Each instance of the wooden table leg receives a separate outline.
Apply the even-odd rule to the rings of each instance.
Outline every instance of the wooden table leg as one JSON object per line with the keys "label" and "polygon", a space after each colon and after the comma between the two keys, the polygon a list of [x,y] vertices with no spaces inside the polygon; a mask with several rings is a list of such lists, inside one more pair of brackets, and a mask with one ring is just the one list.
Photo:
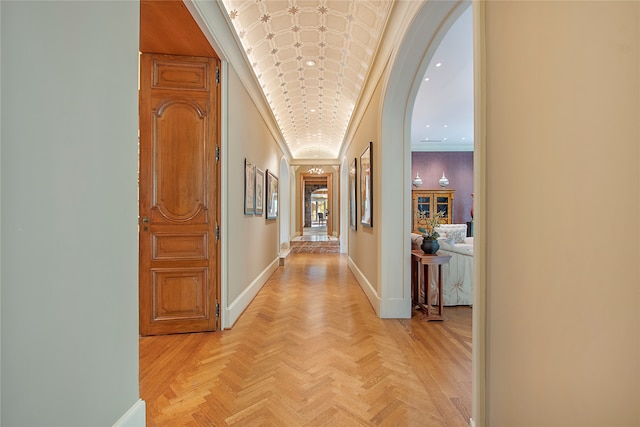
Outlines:
{"label": "wooden table leg", "polygon": [[426,312],[427,318],[431,317],[431,288],[429,278],[429,265],[424,263],[424,276],[425,296],[425,300]]}
{"label": "wooden table leg", "polygon": [[411,294],[412,307],[418,303],[418,279],[419,281],[418,272],[418,268],[417,266],[418,262],[412,255],[411,266],[411,290],[412,296]]}
{"label": "wooden table leg", "polygon": [[442,278],[442,265],[438,265],[438,278],[437,282],[438,290],[438,307],[439,311],[437,314],[433,313],[432,303],[431,298],[431,288],[429,278],[428,268],[428,264],[424,264],[425,286],[425,303],[422,307],[426,314],[425,320],[428,321],[441,320],[445,320],[443,313],[443,301]]}
{"label": "wooden table leg", "polygon": [[443,276],[442,269],[442,264],[438,264],[438,294],[439,316],[443,317],[443,291],[442,280]]}

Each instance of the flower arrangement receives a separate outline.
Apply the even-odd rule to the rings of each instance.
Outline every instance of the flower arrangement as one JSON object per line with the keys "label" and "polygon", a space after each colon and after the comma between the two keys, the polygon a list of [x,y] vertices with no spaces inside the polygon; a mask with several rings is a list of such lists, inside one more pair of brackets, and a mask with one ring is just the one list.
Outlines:
{"label": "flower arrangement", "polygon": [[439,211],[432,217],[426,217],[425,219],[424,213],[420,213],[422,219],[423,217],[425,222],[425,227],[418,227],[418,229],[422,234],[423,238],[427,240],[435,240],[439,237],[439,233],[434,229],[441,224],[442,224],[445,213],[444,211]]}

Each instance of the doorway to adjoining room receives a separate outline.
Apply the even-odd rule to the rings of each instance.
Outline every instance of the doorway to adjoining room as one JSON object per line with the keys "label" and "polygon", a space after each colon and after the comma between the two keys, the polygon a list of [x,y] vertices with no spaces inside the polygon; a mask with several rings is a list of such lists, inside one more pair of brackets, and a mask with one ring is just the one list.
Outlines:
{"label": "doorway to adjoining room", "polygon": [[333,235],[332,192],[332,173],[321,174],[315,173],[301,174],[300,189],[300,216],[301,234],[293,239],[291,243],[293,252],[339,252],[339,239]]}
{"label": "doorway to adjoining room", "polygon": [[[321,188],[314,191],[310,194],[309,212],[305,212],[305,222],[303,230],[303,236],[320,236],[327,235],[327,223],[329,211],[328,208],[328,188]],[[307,205],[305,202],[305,208]]]}

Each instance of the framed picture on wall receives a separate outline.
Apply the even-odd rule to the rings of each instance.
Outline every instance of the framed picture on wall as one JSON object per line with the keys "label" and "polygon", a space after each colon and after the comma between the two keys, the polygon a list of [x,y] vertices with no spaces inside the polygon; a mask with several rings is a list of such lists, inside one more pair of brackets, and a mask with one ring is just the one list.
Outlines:
{"label": "framed picture on wall", "polygon": [[267,170],[267,174],[266,195],[266,219],[273,219],[277,218],[278,214],[278,178],[274,174]]}
{"label": "framed picture on wall", "polygon": [[245,215],[253,215],[255,212],[255,166],[251,163],[245,158],[245,166],[244,207],[244,211]]}
{"label": "framed picture on wall", "polygon": [[372,142],[370,142],[360,157],[360,223],[369,227],[373,227],[372,216],[372,203],[373,195],[372,184],[373,178],[372,171]]}
{"label": "framed picture on wall", "polygon": [[357,207],[357,160],[358,159],[354,158],[350,166],[349,171],[349,202],[350,224],[350,228],[353,230],[357,230],[357,214],[358,216]]}
{"label": "framed picture on wall", "polygon": [[255,215],[262,215],[264,212],[264,189],[265,175],[264,171],[256,167],[255,180]]}

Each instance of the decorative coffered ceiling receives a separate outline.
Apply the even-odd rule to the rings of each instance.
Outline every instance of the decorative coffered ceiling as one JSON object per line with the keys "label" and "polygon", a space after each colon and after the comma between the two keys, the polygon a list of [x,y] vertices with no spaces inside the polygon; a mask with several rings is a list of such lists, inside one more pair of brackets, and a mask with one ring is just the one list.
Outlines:
{"label": "decorative coffered ceiling", "polygon": [[222,0],[225,8],[272,111],[291,154],[294,159],[336,159],[344,139],[348,126],[366,80],[393,3],[385,0]]}

